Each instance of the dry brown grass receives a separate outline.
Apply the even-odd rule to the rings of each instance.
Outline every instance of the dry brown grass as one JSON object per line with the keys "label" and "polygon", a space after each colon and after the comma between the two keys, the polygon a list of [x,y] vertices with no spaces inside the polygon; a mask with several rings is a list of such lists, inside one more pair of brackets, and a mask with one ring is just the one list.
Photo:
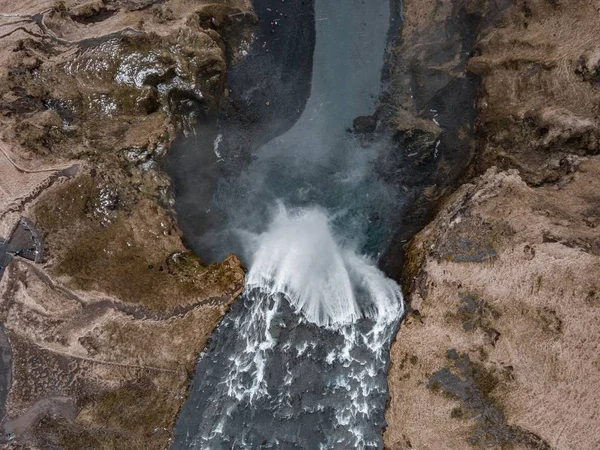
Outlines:
{"label": "dry brown grass", "polygon": [[102,225],[101,219],[94,216],[94,207],[99,190],[94,179],[87,175],[68,182],[45,194],[35,211],[36,222],[45,235],[53,274],[69,279],[69,285],[76,289],[100,291],[130,303],[138,304],[151,310],[163,312],[171,310],[176,306],[184,306],[205,297],[225,295],[225,288],[243,282],[243,273],[229,264],[204,265],[198,258],[184,249],[169,217],[159,206],[148,201],[140,201],[129,210],[119,209],[110,212],[114,215],[109,224]]}

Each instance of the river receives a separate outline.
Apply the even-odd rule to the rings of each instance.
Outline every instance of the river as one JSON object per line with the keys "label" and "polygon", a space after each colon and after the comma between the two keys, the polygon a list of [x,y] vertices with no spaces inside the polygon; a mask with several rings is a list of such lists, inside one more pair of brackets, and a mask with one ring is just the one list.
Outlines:
{"label": "river", "polygon": [[261,24],[246,58],[231,73],[232,96],[254,115],[249,121],[224,116],[199,125],[195,135],[179,143],[169,155],[168,169],[175,183],[178,216],[189,245],[204,258],[215,260],[234,250],[249,268],[245,294],[232,307],[199,359],[196,374],[176,426],[174,448],[221,449],[315,449],[382,448],[381,432],[387,395],[388,350],[404,310],[400,286],[377,269],[377,259],[394,234],[404,199],[401,191],[379,179],[374,162],[391,148],[390,137],[384,130],[365,136],[351,131],[353,118],[374,114],[382,92],[382,71],[388,44],[388,29],[398,21],[388,0],[316,0],[312,2],[255,1]]}

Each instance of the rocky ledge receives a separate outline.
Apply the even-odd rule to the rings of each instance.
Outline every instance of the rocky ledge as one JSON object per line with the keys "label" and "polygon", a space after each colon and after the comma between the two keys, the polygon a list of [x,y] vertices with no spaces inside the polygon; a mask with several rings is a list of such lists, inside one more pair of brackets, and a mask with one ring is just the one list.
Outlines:
{"label": "rocky ledge", "polygon": [[[520,0],[499,8],[503,2],[419,2],[406,0],[403,36],[436,23],[448,24],[465,14],[478,22],[463,70],[453,74],[458,78],[476,75],[480,80],[472,132],[472,156],[463,176],[465,184],[450,195],[442,194],[436,217],[407,244],[404,271],[406,298],[412,309],[401,327],[392,348],[389,378],[390,399],[386,415],[388,426],[383,437],[387,448],[397,450],[478,449],[600,449],[600,434],[596,425],[600,402],[600,362],[598,358],[600,307],[600,174],[598,106],[600,102],[598,75],[600,48],[595,37],[599,29],[597,3],[585,1]],[[447,34],[445,46],[458,45],[456,35]],[[424,39],[420,48],[430,49],[436,41]]]}
{"label": "rocky ledge", "polygon": [[[22,216],[30,219],[44,239],[44,259],[40,264],[15,254],[0,283],[0,320],[8,340],[0,339],[3,359],[0,394],[9,387],[0,439],[10,448],[95,448],[162,449],[168,446],[175,417],[183,402],[196,359],[216,325],[243,287],[244,270],[235,256],[209,266],[186,250],[173,215],[169,180],[156,165],[176,135],[209,115],[227,99],[226,72],[248,45],[256,18],[248,1],[126,0],[48,2],[44,0],[17,3],[0,0],[0,121],[0,235],[7,236]],[[12,386],[4,370],[12,359]]]}

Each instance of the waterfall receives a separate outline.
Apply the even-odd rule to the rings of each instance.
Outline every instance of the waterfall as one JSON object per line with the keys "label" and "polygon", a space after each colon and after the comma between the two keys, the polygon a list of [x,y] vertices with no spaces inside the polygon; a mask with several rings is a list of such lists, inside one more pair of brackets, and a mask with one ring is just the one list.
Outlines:
{"label": "waterfall", "polygon": [[[364,449],[381,449],[387,391],[388,350],[404,310],[400,286],[377,269],[376,258],[394,234],[399,218],[397,213],[405,200],[404,193],[380,178],[375,168],[382,155],[394,149],[385,133],[362,136],[348,131],[354,117],[373,113],[381,90],[380,80],[390,14],[390,0],[315,0],[314,14],[316,37],[310,97],[297,121],[286,131],[255,148],[245,141],[247,128],[231,129],[231,122],[202,135],[199,147],[187,147],[180,158],[173,156],[181,172],[174,174],[186,188],[178,210],[187,236],[199,253],[215,260],[234,250],[249,268],[245,291],[222,321],[200,358],[188,398],[182,409],[175,429],[174,449]],[[298,34],[292,22],[301,19],[293,15],[301,2],[253,1],[263,19],[274,26],[256,39],[245,63],[253,70],[277,59],[274,52],[283,41],[293,51]],[[251,78],[255,86],[239,95],[251,97],[258,90],[256,107],[286,100],[270,89],[260,91],[262,79]],[[245,143],[252,149],[251,159],[240,158]],[[267,81],[276,88],[283,78],[274,76]],[[225,176],[215,177],[214,168],[218,167]],[[272,121],[280,120],[274,111]]]}
{"label": "waterfall", "polygon": [[313,207],[289,211],[280,205],[276,216],[266,231],[251,240],[254,247],[251,266],[246,285],[248,290],[256,289],[268,295],[283,294],[297,311],[301,312],[308,321],[320,326],[339,326],[355,322],[360,316],[376,319],[398,315],[402,297],[399,285],[387,278],[375,267],[374,262],[350,249],[344,248],[335,240],[325,210]]}
{"label": "waterfall", "polygon": [[381,272],[371,260],[342,245],[336,240],[330,218],[324,210],[316,207],[289,209],[279,205],[269,226],[262,234],[241,233],[252,255],[245,294],[217,330],[209,348],[201,358],[190,399],[186,404],[182,416],[194,418],[190,422],[178,423],[176,448],[212,449],[295,448],[379,448],[386,391],[387,354],[395,328],[404,310],[400,287]]}

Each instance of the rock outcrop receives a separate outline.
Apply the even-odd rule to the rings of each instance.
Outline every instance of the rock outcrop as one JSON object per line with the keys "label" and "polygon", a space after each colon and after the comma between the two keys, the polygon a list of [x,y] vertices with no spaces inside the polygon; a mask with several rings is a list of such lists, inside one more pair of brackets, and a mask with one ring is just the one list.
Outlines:
{"label": "rock outcrop", "polygon": [[402,223],[398,233],[383,258],[383,269],[394,278],[400,277],[402,270],[403,244],[422,228],[430,220],[439,200],[457,188],[475,152],[475,134],[476,106],[474,101],[479,85],[479,77],[466,69],[478,32],[497,23],[509,2],[504,0],[492,2],[447,0],[439,1],[403,2],[402,23],[396,46],[392,52],[388,66],[389,94],[386,99],[387,121],[393,129],[396,149],[379,162],[379,173],[388,182],[399,186],[405,191],[409,206],[404,208]]}
{"label": "rock outcrop", "polygon": [[[509,448],[530,449],[599,449],[600,435],[595,424],[600,405],[597,349],[600,341],[599,310],[600,238],[597,229],[600,219],[598,133],[596,66],[597,3],[585,1],[570,2],[531,0],[516,2],[474,40],[466,70],[481,77],[474,131],[474,154],[466,176],[468,182],[443,201],[434,220],[407,245],[405,262],[406,298],[412,308],[393,343],[389,376],[390,400],[384,437],[387,448],[396,450],[421,449]],[[406,10],[421,8],[420,3],[406,1]]]}
{"label": "rock outcrop", "polygon": [[157,1],[150,0],[38,2],[0,2],[0,120],[0,235],[6,235],[22,215],[30,219],[43,234],[46,255],[41,265],[15,257],[0,283],[0,319],[12,350],[12,382],[1,427],[9,448],[96,448],[161,449],[168,446],[175,417],[185,398],[188,381],[199,354],[215,326],[243,288],[244,270],[235,256],[209,266],[185,249],[173,213],[169,179],[158,168],[157,161],[168,149],[176,134],[211,115],[228,98],[225,86],[227,68],[247,45],[256,18],[248,1],[234,0],[216,3],[183,0]]}

